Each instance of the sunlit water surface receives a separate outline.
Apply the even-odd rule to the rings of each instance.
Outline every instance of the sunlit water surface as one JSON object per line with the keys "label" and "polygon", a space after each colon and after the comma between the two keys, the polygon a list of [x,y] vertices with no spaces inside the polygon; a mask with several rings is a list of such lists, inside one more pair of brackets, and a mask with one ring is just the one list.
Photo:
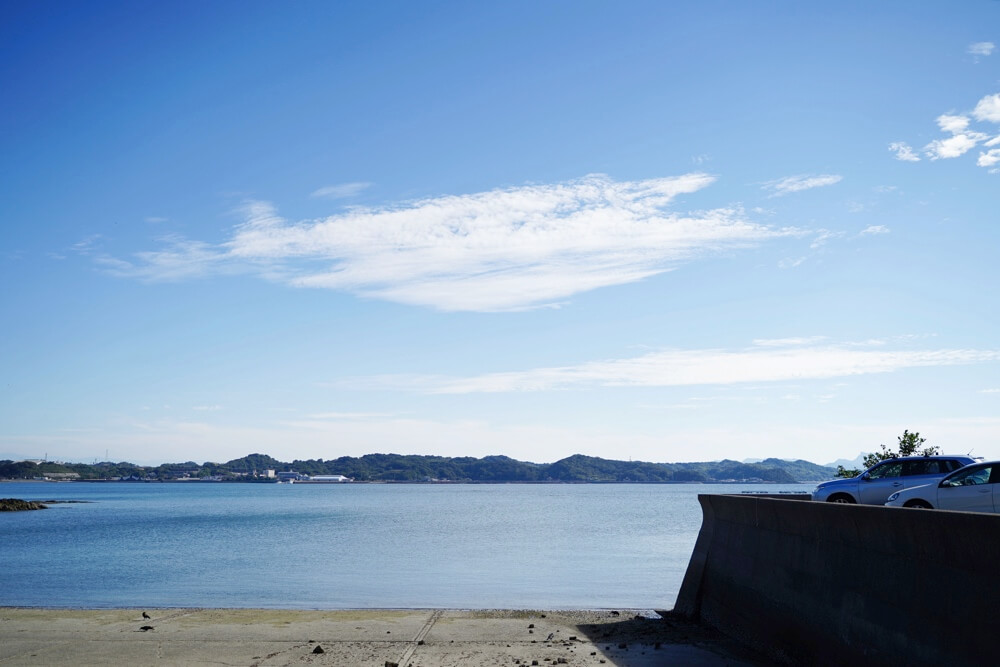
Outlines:
{"label": "sunlit water surface", "polygon": [[814,485],[680,485],[658,484],[568,485],[396,485],[374,484],[316,485],[193,483],[13,483],[0,485],[0,496],[36,500],[58,499],[91,501],[83,504],[57,504],[44,511],[0,513],[0,605],[66,607],[249,607],[327,609],[362,608],[672,608],[702,521],[698,493],[808,492]]}

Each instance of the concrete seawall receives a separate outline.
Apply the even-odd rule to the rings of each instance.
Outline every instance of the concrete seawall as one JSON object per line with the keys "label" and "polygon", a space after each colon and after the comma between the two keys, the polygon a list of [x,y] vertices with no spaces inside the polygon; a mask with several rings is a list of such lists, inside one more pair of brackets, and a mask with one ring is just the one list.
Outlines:
{"label": "concrete seawall", "polygon": [[704,521],[674,611],[709,625],[785,664],[832,665],[885,665],[996,664],[999,651],[994,647],[1000,627],[1000,515],[833,504],[769,497],[700,495]]}

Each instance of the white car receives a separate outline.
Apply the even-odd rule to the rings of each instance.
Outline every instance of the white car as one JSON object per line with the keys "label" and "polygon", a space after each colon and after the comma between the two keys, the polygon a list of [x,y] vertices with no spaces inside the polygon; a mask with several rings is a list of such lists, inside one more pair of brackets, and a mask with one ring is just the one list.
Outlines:
{"label": "white car", "polygon": [[968,465],[950,474],[939,482],[910,488],[893,493],[886,502],[887,506],[995,513],[1000,512],[1000,461],[994,461]]}

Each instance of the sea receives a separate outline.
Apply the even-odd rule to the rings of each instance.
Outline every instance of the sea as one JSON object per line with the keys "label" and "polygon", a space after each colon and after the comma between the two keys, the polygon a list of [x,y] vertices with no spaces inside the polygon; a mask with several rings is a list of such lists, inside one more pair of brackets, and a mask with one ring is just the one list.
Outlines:
{"label": "sea", "polygon": [[416,608],[473,609],[672,609],[701,525],[700,493],[799,493],[812,491],[813,484],[336,484],[22,482],[0,484],[0,497],[81,502],[53,504],[47,510],[0,513],[0,605],[61,608],[182,607],[311,609]]}

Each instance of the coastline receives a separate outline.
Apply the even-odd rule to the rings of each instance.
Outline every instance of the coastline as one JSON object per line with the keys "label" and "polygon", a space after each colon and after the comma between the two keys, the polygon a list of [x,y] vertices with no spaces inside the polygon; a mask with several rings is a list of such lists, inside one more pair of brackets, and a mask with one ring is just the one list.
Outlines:
{"label": "coastline", "polygon": [[13,665],[148,664],[216,664],[271,665],[301,664],[358,666],[457,665],[472,667],[517,664],[616,665],[620,667],[651,667],[664,664],[744,666],[758,664],[757,657],[719,634],[664,611],[662,616],[636,610],[553,611],[524,610],[312,610],[171,608],[68,609],[0,607],[0,663]]}

